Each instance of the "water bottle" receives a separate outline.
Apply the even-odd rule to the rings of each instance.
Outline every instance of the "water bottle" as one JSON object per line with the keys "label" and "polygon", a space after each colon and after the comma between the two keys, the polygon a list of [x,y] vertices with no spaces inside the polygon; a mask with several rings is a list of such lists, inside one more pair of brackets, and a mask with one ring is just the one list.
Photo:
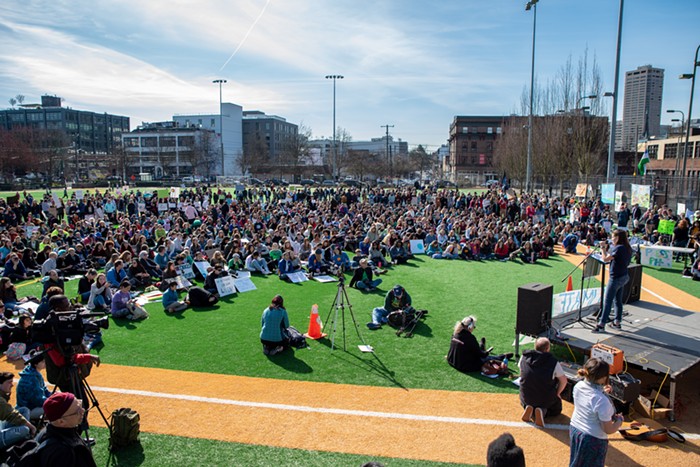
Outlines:
{"label": "water bottle", "polygon": [[508,365],[508,358],[504,358],[503,363],[503,364],[506,368]]}

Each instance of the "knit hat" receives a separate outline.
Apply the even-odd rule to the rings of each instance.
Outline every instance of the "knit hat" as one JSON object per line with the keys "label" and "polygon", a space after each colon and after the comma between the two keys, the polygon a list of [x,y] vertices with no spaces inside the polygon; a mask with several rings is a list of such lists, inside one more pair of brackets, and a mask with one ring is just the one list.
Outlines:
{"label": "knit hat", "polygon": [[44,403],[43,407],[45,418],[50,422],[60,419],[72,405],[75,399],[74,395],[68,392],[62,392],[51,395]]}

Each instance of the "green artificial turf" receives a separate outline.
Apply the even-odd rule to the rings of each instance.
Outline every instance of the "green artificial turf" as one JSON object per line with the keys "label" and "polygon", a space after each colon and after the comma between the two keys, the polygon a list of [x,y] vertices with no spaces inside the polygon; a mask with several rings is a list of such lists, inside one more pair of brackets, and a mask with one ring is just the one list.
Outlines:
{"label": "green artificial turf", "polygon": [[[423,256],[408,265],[395,266],[384,276],[378,292],[367,294],[347,287],[348,303],[342,308],[331,307],[338,294],[337,283],[306,282],[302,284],[288,284],[273,276],[252,278],[258,290],[226,297],[212,309],[186,311],[176,315],[165,315],[160,303],[149,304],[150,319],[140,322],[113,320],[109,329],[104,332],[104,347],[94,350],[107,363],[269,378],[413,388],[515,393],[516,387],[504,378],[495,380],[456,372],[445,362],[454,323],[471,313],[478,317],[476,336],[487,338],[487,345],[495,347],[495,352],[511,352],[513,344],[518,286],[533,282],[553,283],[555,293],[563,291],[566,283],[561,281],[572,268],[570,263],[557,256],[530,266],[519,262],[475,262],[436,260]],[[318,304],[322,321],[331,327],[332,321],[336,322],[335,350],[331,350],[331,339],[309,342],[310,348],[286,352],[273,357],[264,357],[259,339],[261,312],[278,292],[283,295],[292,325],[305,333],[312,304]],[[429,310],[429,314],[417,325],[413,338],[398,337],[389,325],[373,332],[366,328],[372,308],[383,305],[384,294],[396,283],[403,285],[412,297],[415,308]],[[20,295],[40,295],[40,283],[18,288]],[[360,336],[376,353],[361,353],[357,346],[362,343],[352,322],[355,316]],[[74,296],[78,281],[69,281],[66,288],[69,296]],[[341,330],[345,323],[345,339]]]}
{"label": "green artificial turf", "polygon": [[376,457],[328,452],[293,449],[225,442],[211,440],[161,435],[141,432],[140,443],[116,451],[111,458],[108,448],[108,431],[104,428],[91,428],[90,435],[96,438],[97,443],[93,449],[93,454],[97,465],[128,466],[167,466],[171,467],[186,466],[232,466],[265,467],[273,465],[278,466],[302,466],[306,467],[321,466],[359,466],[368,461],[378,461],[389,467],[414,467],[423,466],[428,467],[453,466],[457,464],[407,459]]}
{"label": "green artificial turf", "polygon": [[[685,292],[696,297],[700,297],[700,282],[694,281],[690,278],[685,278],[682,274],[684,263],[674,261],[671,268],[643,267],[645,273]],[[692,260],[689,259],[688,264],[689,268],[692,264]]]}

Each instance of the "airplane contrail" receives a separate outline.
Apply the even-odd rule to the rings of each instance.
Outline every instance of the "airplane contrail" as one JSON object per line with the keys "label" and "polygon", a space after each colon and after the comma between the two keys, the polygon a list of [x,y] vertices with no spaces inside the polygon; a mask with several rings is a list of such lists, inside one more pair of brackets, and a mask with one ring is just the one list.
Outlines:
{"label": "airplane contrail", "polygon": [[241,41],[237,47],[231,55],[222,66],[220,69],[221,72],[225,67],[242,47],[253,29],[256,25],[263,15],[265,11],[271,0],[267,0],[261,11],[255,20],[251,25]]}

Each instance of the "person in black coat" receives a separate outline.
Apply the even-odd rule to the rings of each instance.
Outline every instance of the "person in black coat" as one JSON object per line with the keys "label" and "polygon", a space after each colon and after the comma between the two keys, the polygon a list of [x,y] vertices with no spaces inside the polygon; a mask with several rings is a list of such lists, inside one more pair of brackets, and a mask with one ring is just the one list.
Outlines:
{"label": "person in black coat", "polygon": [[476,318],[473,316],[468,316],[456,324],[454,330],[447,358],[448,363],[454,368],[462,372],[472,372],[481,371],[483,363],[489,360],[497,360],[502,361],[507,358],[512,358],[512,353],[493,356],[484,348],[486,339],[482,339],[482,345],[480,346],[473,332],[476,327]]}
{"label": "person in black coat", "polygon": [[41,446],[38,451],[39,465],[54,466],[96,467],[96,463],[88,446],[80,436],[77,428],[83,420],[85,410],[81,405],[79,399],[69,392],[62,392],[51,395],[43,404],[45,418],[49,421],[49,425],[37,435],[37,441]]}
{"label": "person in black coat", "polygon": [[521,371],[520,396],[521,404],[525,410],[522,416],[523,421],[528,422],[535,416],[536,423],[540,426],[544,426],[544,417],[559,415],[562,410],[561,393],[566,389],[567,379],[559,362],[550,352],[550,343],[549,339],[542,337],[536,340],[535,349],[523,352],[519,365]]}

